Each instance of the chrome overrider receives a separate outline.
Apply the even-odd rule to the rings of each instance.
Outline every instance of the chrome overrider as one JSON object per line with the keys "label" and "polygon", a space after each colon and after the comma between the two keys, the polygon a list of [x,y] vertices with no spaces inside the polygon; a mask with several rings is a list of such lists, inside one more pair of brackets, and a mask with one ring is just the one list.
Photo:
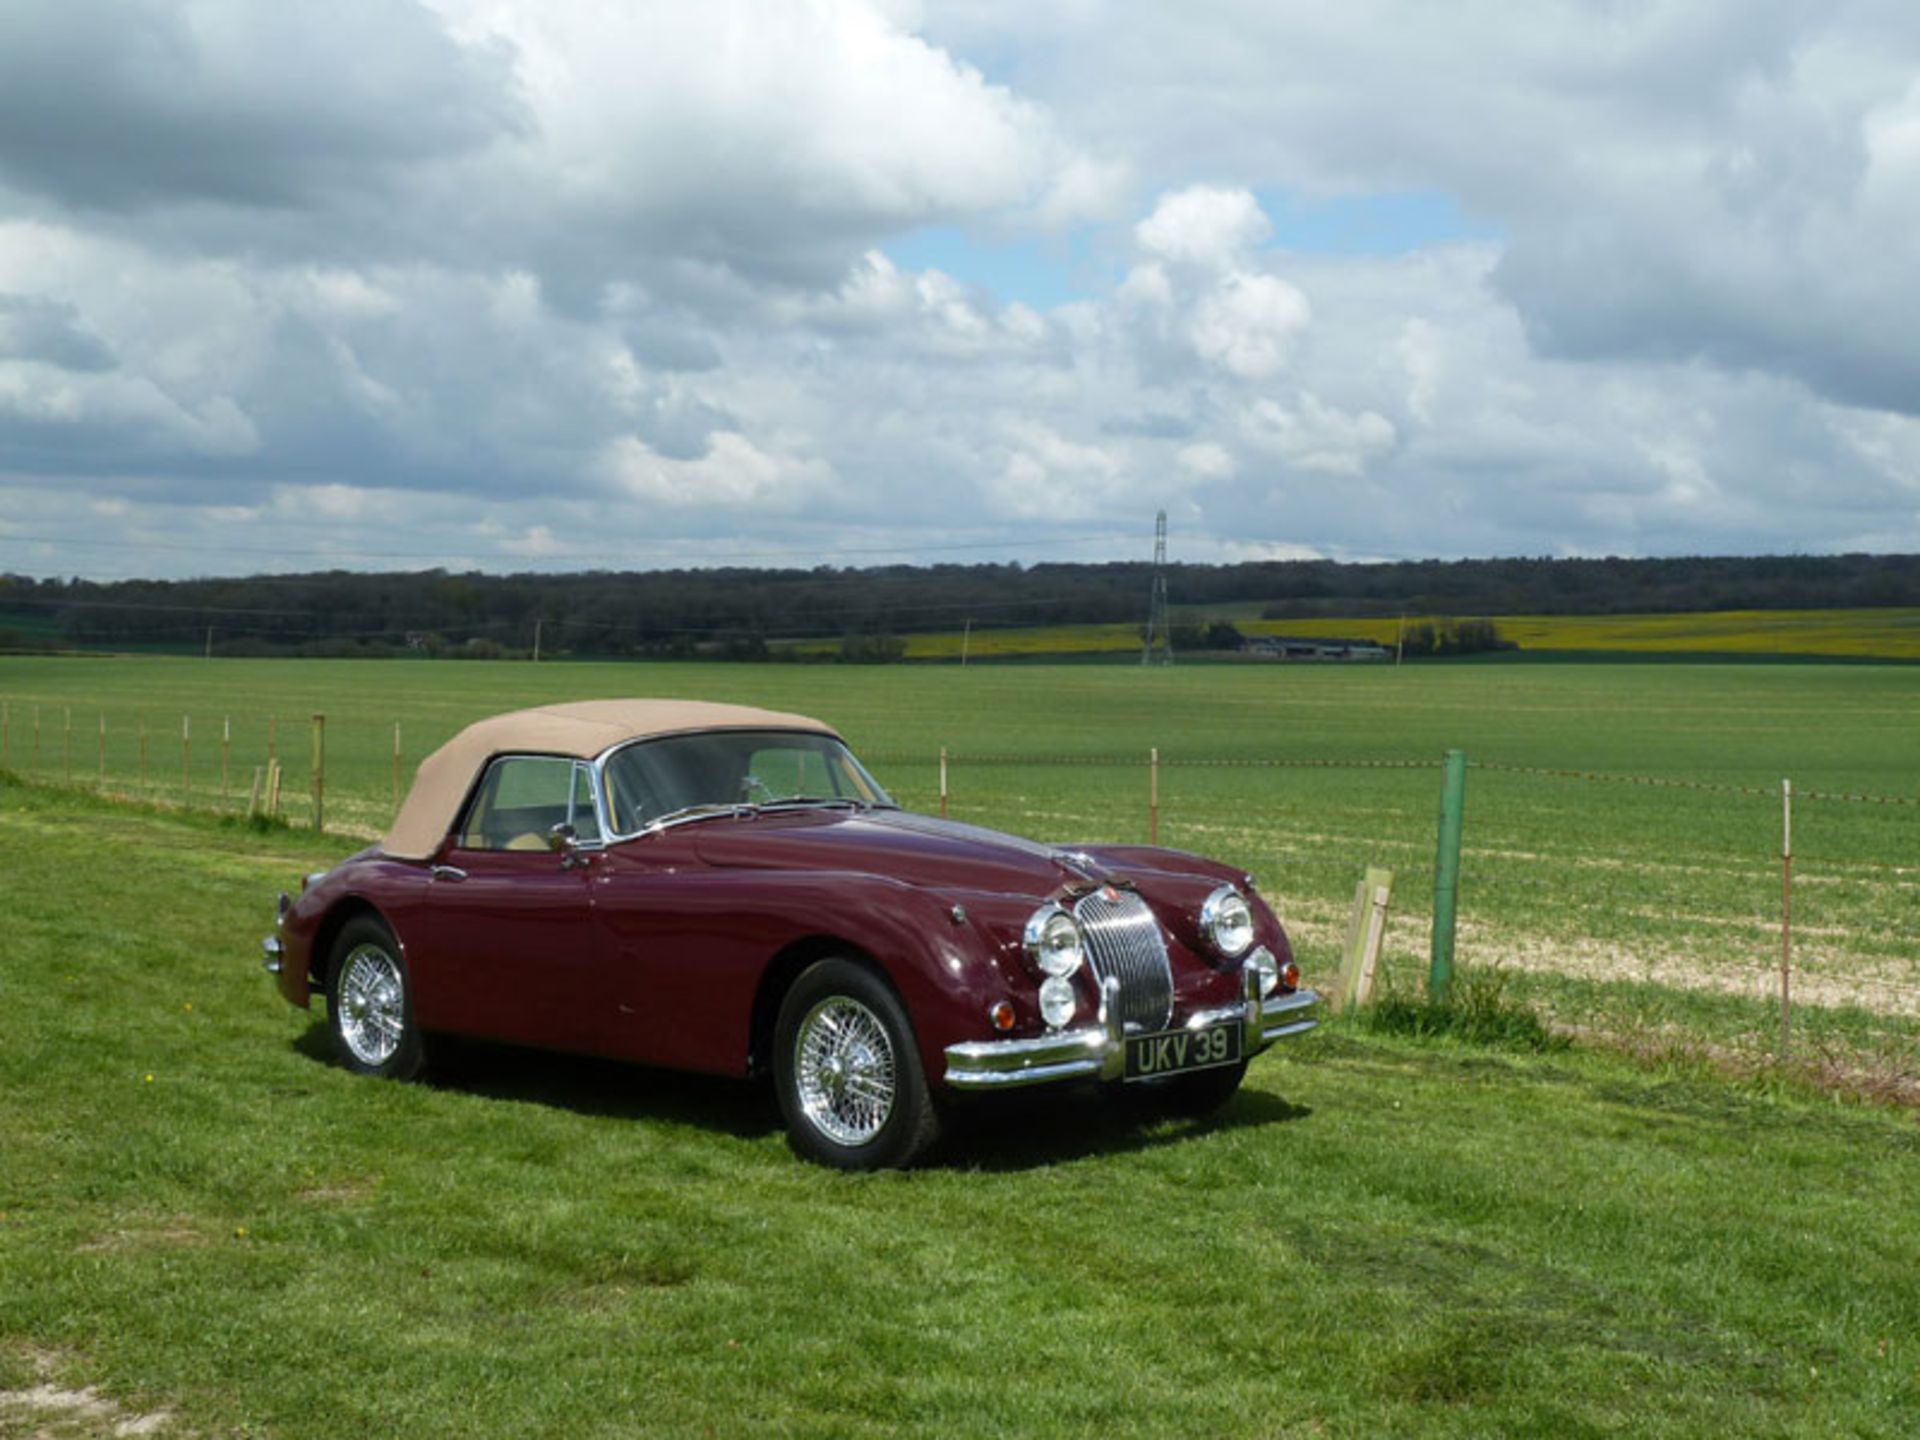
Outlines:
{"label": "chrome overrider", "polygon": [[[959,1090],[991,1090],[1076,1079],[1120,1080],[1124,1068],[1126,1035],[1120,1012],[1118,979],[1110,976],[1102,982],[1097,1023],[1032,1038],[964,1042],[947,1046],[946,1085]],[[1313,1028],[1318,1020],[1304,1013],[1319,1002],[1317,992],[1304,989],[1266,997],[1261,994],[1262,977],[1250,968],[1245,975],[1245,998],[1241,1003],[1195,1013],[1185,1024],[1191,1030],[1238,1018],[1243,1026],[1242,1058],[1250,1058],[1278,1039]]]}
{"label": "chrome overrider", "polygon": [[290,895],[283,892],[278,896],[275,934],[262,940],[262,965],[268,974],[278,975],[282,970],[285,952],[285,948],[279,934],[292,903]]}

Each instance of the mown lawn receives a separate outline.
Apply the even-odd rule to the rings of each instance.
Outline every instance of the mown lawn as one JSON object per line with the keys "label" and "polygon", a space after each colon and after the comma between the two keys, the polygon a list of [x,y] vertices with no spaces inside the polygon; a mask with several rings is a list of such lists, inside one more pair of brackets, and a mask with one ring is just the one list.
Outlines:
{"label": "mown lawn", "polygon": [[[1919,1128],[1910,1112],[1823,1104],[1582,1052],[1518,1055],[1329,1029],[1256,1063],[1246,1089],[1213,1126],[1121,1119],[1091,1104],[1021,1105],[982,1116],[934,1167],[905,1175],[843,1176],[794,1161],[756,1090],[584,1062],[467,1048],[425,1086],[359,1082],[326,1063],[313,1018],[282,1006],[254,961],[275,891],[348,846],[298,832],[263,835],[0,784],[0,1389],[95,1385],[127,1415],[169,1412],[162,1432],[290,1436],[685,1435],[1912,1435],[1920,1407]],[[31,1435],[42,1421],[0,1396],[0,1435]]]}

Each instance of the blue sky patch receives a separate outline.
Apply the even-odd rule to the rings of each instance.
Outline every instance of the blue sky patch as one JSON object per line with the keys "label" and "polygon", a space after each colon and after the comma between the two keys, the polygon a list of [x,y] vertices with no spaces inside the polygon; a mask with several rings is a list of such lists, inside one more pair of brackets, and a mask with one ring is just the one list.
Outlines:
{"label": "blue sky patch", "polygon": [[1504,233],[1497,227],[1470,219],[1451,196],[1435,191],[1360,194],[1320,198],[1300,197],[1281,191],[1254,192],[1273,227],[1272,247],[1320,254],[1374,256],[1398,255],[1435,245],[1464,241],[1502,239]]}
{"label": "blue sky patch", "polygon": [[[903,271],[939,270],[962,283],[987,290],[1003,303],[1018,301],[1042,312],[1071,301],[1097,298],[1117,285],[1126,268],[1111,256],[1121,230],[1103,237],[1098,227],[1081,226],[1065,235],[988,239],[957,226],[930,226],[916,230],[881,247]],[[1399,255],[1437,244],[1503,238],[1499,228],[1470,219],[1451,197],[1439,192],[1378,193],[1319,198],[1299,197],[1280,190],[1256,191],[1256,199],[1274,227],[1268,248],[1316,254],[1377,257]]]}

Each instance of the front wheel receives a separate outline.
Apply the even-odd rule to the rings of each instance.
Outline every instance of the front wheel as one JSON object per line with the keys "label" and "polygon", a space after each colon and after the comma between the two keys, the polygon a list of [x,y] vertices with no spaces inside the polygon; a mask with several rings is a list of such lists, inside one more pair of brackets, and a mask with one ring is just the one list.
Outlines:
{"label": "front wheel", "polygon": [[359,916],[343,926],[333,948],[327,988],[329,1024],[336,1054],[343,1067],[355,1073],[404,1080],[419,1072],[425,1055],[414,1017],[408,970],[400,947],[388,926],[372,916]]}
{"label": "front wheel", "polygon": [[774,1069],[779,1101],[793,1148],[803,1157],[837,1168],[861,1170],[907,1166],[937,1139],[939,1125],[905,1008],[885,981],[866,967],[841,959],[820,961],[801,974],[783,1000],[774,1032]]}

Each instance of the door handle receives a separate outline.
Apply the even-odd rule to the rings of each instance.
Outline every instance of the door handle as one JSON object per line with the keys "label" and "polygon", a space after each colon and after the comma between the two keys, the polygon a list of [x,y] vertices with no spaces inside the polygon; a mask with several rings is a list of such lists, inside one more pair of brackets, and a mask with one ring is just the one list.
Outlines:
{"label": "door handle", "polygon": [[431,869],[430,874],[432,879],[453,882],[464,881],[467,877],[467,871],[454,866],[441,864],[435,864]]}

